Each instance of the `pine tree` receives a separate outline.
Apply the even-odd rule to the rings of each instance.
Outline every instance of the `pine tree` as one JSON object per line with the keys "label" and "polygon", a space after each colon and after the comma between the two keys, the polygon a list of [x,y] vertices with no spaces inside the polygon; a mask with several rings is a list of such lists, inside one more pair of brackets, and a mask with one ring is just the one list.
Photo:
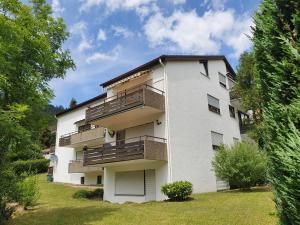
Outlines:
{"label": "pine tree", "polygon": [[69,106],[69,108],[72,108],[76,106],[77,104],[77,100],[74,98],[73,97],[70,101]]}
{"label": "pine tree", "polygon": [[261,5],[254,18],[255,24],[253,40],[255,55],[260,81],[262,98],[264,103],[263,110],[263,118],[266,129],[266,137],[267,143],[265,147],[268,155],[269,163],[268,173],[272,186],[275,197],[275,200],[281,224],[288,225],[293,225],[300,224],[300,0],[264,0]]}

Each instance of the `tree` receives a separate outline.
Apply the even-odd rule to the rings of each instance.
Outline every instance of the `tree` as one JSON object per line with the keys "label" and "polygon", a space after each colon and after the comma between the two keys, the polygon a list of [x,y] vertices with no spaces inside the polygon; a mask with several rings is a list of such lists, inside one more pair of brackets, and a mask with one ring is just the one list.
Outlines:
{"label": "tree", "polygon": [[252,110],[252,118],[253,120],[247,132],[249,136],[255,140],[259,144],[260,148],[264,146],[264,135],[263,137],[264,130],[264,126],[262,118],[262,112],[263,100],[261,94],[261,87],[257,69],[257,65],[254,52],[252,49],[252,51],[241,54],[238,67],[237,68],[237,82],[233,90],[236,96],[241,97],[242,108],[246,111]]}
{"label": "tree", "polygon": [[265,131],[266,143],[265,149],[268,155],[269,165],[268,172],[275,197],[276,204],[281,224],[288,225],[300,224],[300,159],[300,2],[297,0],[264,0],[261,5],[254,18],[255,26],[253,29],[254,34],[253,39],[256,63],[261,87],[261,95],[264,103],[263,108],[263,118],[266,129]]}
{"label": "tree", "polygon": [[77,100],[74,98],[73,97],[70,101],[69,106],[69,108],[72,108],[76,106],[77,104]]}
{"label": "tree", "polygon": [[38,157],[40,153],[39,142],[40,136],[49,119],[44,117],[43,109],[47,106],[50,99],[53,95],[48,83],[53,78],[64,78],[67,69],[74,68],[74,64],[67,50],[62,49],[62,45],[68,36],[65,26],[61,18],[54,19],[51,15],[51,7],[47,4],[45,0],[33,0],[27,5],[18,0],[0,0],[0,115],[0,212],[7,215],[0,215],[0,224],[9,214],[6,203],[17,199],[16,183],[22,178],[15,175],[12,168],[12,160],[20,159],[32,159]]}
{"label": "tree", "polygon": [[217,176],[223,180],[228,181],[231,187],[235,187],[244,189],[248,189],[254,186],[258,183],[264,182],[266,179],[266,157],[265,153],[258,149],[256,145],[245,142],[236,143],[236,144],[232,146],[222,146],[216,153],[213,163],[213,167],[215,172]]}

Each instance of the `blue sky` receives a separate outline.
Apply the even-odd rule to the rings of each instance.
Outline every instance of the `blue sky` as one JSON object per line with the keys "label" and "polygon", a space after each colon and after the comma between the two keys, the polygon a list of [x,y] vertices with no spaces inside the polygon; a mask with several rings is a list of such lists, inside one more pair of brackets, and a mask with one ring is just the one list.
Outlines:
{"label": "blue sky", "polygon": [[51,103],[67,107],[72,97],[81,102],[100,94],[102,91],[99,84],[150,60],[162,54],[224,54],[235,68],[240,53],[251,48],[251,44],[246,35],[251,35],[250,28],[252,24],[252,15],[259,5],[260,0],[163,0],[48,0],[52,6],[54,16],[63,17],[71,35],[63,47],[69,49],[77,67],[75,71],[69,70],[65,79],[56,79],[51,81],[50,85],[54,91],[55,97]]}

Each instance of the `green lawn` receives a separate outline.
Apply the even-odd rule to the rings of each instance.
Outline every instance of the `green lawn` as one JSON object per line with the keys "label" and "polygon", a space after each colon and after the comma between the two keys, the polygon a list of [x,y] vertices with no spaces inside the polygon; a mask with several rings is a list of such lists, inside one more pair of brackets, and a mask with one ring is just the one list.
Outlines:
{"label": "green lawn", "polygon": [[10,222],[11,225],[101,225],[156,225],[160,224],[167,225],[190,225],[194,224],[203,225],[275,225],[277,221],[274,206],[272,199],[272,194],[268,191],[262,190],[258,190],[250,192],[241,192],[233,191],[192,195],[194,200],[183,202],[153,202],[141,204],[127,203],[129,204],[115,204],[93,200],[81,200],[73,199],[72,195],[78,188],[67,187],[61,184],[47,183],[45,175],[41,175],[40,178],[41,198],[36,208],[22,213],[18,213]]}

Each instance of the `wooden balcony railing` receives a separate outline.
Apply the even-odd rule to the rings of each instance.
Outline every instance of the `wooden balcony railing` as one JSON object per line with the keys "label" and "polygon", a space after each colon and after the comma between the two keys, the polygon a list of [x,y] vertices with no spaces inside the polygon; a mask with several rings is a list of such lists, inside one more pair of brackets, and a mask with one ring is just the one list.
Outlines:
{"label": "wooden balcony railing", "polygon": [[152,87],[148,85],[142,85],[131,89],[128,89],[123,92],[119,93],[120,94],[105,99],[103,103],[97,106],[90,108],[86,110],[86,122],[88,122],[121,112],[140,106],[144,105],[149,106],[156,108],[160,110],[164,110],[164,92],[156,88]]}
{"label": "wooden balcony railing", "polygon": [[82,173],[91,172],[98,171],[96,172],[102,171],[102,167],[96,166],[98,165],[92,166],[84,166],[83,164],[83,160],[77,159],[79,160],[71,160],[69,163],[69,167],[68,172],[71,173]]}
{"label": "wooden balcony railing", "polygon": [[82,129],[78,131],[72,132],[61,136],[59,140],[59,146],[65,146],[75,144],[84,141],[93,140],[91,139],[99,138],[104,136],[104,128],[97,126],[93,127],[90,127],[86,129]]}
{"label": "wooden balcony railing", "polygon": [[101,148],[96,148],[84,149],[83,160],[83,165],[92,165],[110,163],[124,161],[135,160],[139,159],[158,160],[167,160],[166,139],[150,136],[141,136],[137,137],[104,144]]}

